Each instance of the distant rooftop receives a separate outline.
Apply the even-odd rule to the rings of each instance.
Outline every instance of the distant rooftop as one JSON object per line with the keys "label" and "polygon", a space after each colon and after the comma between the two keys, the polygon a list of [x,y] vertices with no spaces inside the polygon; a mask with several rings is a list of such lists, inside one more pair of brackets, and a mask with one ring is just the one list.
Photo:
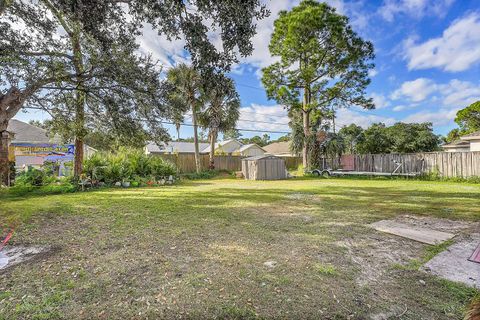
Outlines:
{"label": "distant rooftop", "polygon": [[480,130],[463,136],[459,139],[463,140],[473,140],[480,139]]}
{"label": "distant rooftop", "polygon": [[7,131],[13,133],[13,138],[10,143],[52,143],[60,142],[58,136],[54,137],[53,139],[48,136],[47,130],[38,127],[15,119],[11,119],[8,124]]}

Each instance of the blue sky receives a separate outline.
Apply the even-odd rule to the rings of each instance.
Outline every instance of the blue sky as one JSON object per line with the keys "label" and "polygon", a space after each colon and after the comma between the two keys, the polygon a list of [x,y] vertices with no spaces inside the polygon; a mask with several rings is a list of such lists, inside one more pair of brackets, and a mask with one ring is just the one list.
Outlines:
{"label": "blue sky", "polygon": [[[435,133],[444,134],[456,126],[453,121],[456,111],[480,99],[480,0],[359,0],[353,1],[332,0],[327,2],[336,8],[338,12],[348,16],[353,27],[362,37],[373,42],[376,52],[375,69],[371,74],[372,82],[367,92],[376,102],[377,110],[367,111],[354,107],[337,111],[337,122],[340,126],[354,123],[365,127],[374,122],[392,124],[398,121],[411,122],[433,122]],[[273,62],[267,48],[273,28],[273,23],[280,10],[289,10],[300,1],[282,0],[264,1],[273,14],[268,18],[258,22],[257,35],[253,38],[254,52],[234,67],[230,75],[236,81],[242,102],[241,117],[237,127],[245,129],[289,132],[288,121],[284,108],[267,99],[261,83],[261,68]],[[149,52],[168,67],[187,60],[188,56],[184,49],[182,40],[170,41],[157,35],[154,31],[146,28],[139,42],[143,52]],[[40,113],[19,114],[17,118],[24,120],[46,118]],[[181,127],[181,137],[192,136],[191,127]],[[211,40],[220,47],[218,35],[211,33]],[[261,132],[241,132],[245,136],[261,135]],[[273,139],[282,133],[269,133]],[[172,136],[176,132],[169,127]],[[191,122],[188,116],[185,122]]]}

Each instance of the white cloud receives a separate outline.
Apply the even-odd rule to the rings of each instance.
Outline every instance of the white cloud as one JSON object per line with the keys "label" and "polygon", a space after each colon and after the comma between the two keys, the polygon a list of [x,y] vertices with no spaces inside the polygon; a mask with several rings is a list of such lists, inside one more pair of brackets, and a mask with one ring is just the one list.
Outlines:
{"label": "white cloud", "polygon": [[385,117],[372,114],[370,115],[365,112],[358,112],[352,109],[339,109],[337,112],[337,118],[336,122],[339,127],[342,127],[353,123],[362,127],[365,128],[369,127],[371,124],[380,122],[391,125],[398,121],[392,117]]}
{"label": "white cloud", "polygon": [[391,109],[394,111],[401,111],[415,108],[419,110],[403,119],[404,122],[431,122],[436,126],[449,124],[455,117],[457,111],[468,106],[479,99],[480,95],[480,84],[453,79],[447,83],[435,83],[432,79],[419,78],[419,79],[405,83],[391,95],[396,99],[404,99],[415,103],[398,105]]}
{"label": "white cloud", "polygon": [[370,78],[371,78],[375,77],[378,73],[377,69],[373,69],[369,70],[368,74]]}
{"label": "white cloud", "polygon": [[186,62],[187,53],[184,49],[185,43],[184,39],[172,39],[170,40],[166,37],[162,35],[158,35],[157,31],[153,30],[150,25],[146,25],[143,29],[143,34],[136,40],[140,46],[140,51],[145,54],[151,54],[153,58],[157,60],[167,68],[172,67],[175,63],[182,62]]}
{"label": "white cloud", "polygon": [[262,68],[270,65],[273,61],[268,48],[269,42],[274,29],[273,24],[278,17],[278,13],[282,10],[287,10],[297,4],[297,1],[285,0],[276,0],[265,3],[270,11],[271,12],[270,16],[257,22],[257,34],[252,38],[252,42],[254,49],[252,55],[241,59],[241,63],[249,63],[257,67]]}
{"label": "white cloud", "polygon": [[250,106],[240,108],[240,119],[237,123],[237,128],[256,130],[261,130],[280,131],[289,132],[290,130],[288,124],[289,120],[286,109],[280,105],[269,106],[256,104],[251,104]]}
{"label": "white cloud", "polygon": [[466,81],[461,81],[457,79],[452,79],[448,84],[439,85],[439,93],[441,97],[442,104],[447,107],[451,107],[460,109],[466,107],[472,103],[479,100],[480,96],[480,85],[476,84]]}
{"label": "white cloud", "polygon": [[402,105],[398,105],[392,108],[392,110],[396,112],[402,111],[408,108],[408,106]]}
{"label": "white cloud", "polygon": [[411,101],[417,102],[425,100],[425,99],[438,88],[434,81],[426,78],[418,78],[418,79],[411,81],[404,82],[399,89],[395,90],[391,96],[392,99],[397,100],[401,98],[406,98]]}
{"label": "white cloud", "polygon": [[390,103],[387,98],[383,95],[381,94],[373,93],[369,96],[372,98],[375,105],[376,109],[381,109],[389,106],[390,104]]}
{"label": "white cloud", "polygon": [[409,123],[413,122],[415,123],[432,122],[436,126],[445,125],[450,123],[455,117],[456,113],[459,109],[450,109],[442,109],[432,112],[427,112],[423,111],[412,114],[408,116],[401,121]]}
{"label": "white cloud", "polygon": [[453,22],[443,33],[441,37],[431,39],[423,43],[416,43],[414,38],[407,39],[404,44],[404,59],[408,61],[408,67],[410,70],[417,69],[440,68],[446,71],[454,72],[463,71],[480,62],[480,13],[472,13],[464,17]]}
{"label": "white cloud", "polygon": [[383,19],[390,22],[394,21],[396,15],[406,15],[414,18],[419,19],[427,15],[444,16],[448,9],[455,0],[385,0],[379,9],[378,12]]}

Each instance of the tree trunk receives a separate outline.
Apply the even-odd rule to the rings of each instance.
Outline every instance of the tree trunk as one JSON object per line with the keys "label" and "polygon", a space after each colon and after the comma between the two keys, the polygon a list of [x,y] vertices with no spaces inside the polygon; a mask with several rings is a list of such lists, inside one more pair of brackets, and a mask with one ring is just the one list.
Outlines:
{"label": "tree trunk", "polygon": [[199,173],[201,172],[200,155],[199,150],[198,137],[198,133],[197,116],[194,103],[193,105],[192,103],[192,120],[194,131],[194,138],[195,156],[195,160],[196,172]]}
{"label": "tree trunk", "polygon": [[10,176],[9,153],[9,134],[6,130],[7,127],[1,126],[0,131],[0,185],[10,186],[10,181],[9,176]]}
{"label": "tree trunk", "polygon": [[210,133],[210,144],[209,163],[209,169],[214,170],[215,168],[214,158],[215,152],[215,145],[217,137],[217,132],[214,130],[213,129]]}
{"label": "tree trunk", "polygon": [[176,125],[177,137],[177,141],[180,141],[180,124],[176,124],[175,127]]}
{"label": "tree trunk", "polygon": [[309,165],[308,160],[308,152],[309,146],[308,141],[310,136],[309,119],[309,112],[307,111],[303,111],[303,117],[304,137],[304,144],[302,153],[303,157],[302,161],[304,169],[305,170],[307,170]]}
{"label": "tree trunk", "polygon": [[309,141],[311,133],[310,132],[310,123],[309,116],[310,112],[309,108],[310,100],[310,92],[309,87],[304,87],[303,106],[302,110],[303,116],[303,123],[304,135],[303,158],[302,160],[303,164],[304,170],[308,170],[309,168],[308,153]]}
{"label": "tree trunk", "polygon": [[83,56],[80,41],[80,31],[78,29],[72,39],[72,44],[74,56],[74,61],[75,71],[77,75],[76,82],[75,113],[75,140],[74,163],[74,176],[77,180],[83,171],[84,149],[83,141],[86,134],[85,125],[85,110],[86,96],[84,88],[84,82],[80,77],[84,70],[83,61]]}

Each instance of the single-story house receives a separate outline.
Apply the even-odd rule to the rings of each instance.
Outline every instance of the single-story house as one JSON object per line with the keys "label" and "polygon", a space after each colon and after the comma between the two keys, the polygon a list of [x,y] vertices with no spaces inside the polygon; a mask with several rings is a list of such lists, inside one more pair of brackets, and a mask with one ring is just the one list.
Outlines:
{"label": "single-story house", "polygon": [[242,146],[237,150],[232,153],[234,155],[239,155],[247,157],[257,156],[262,155],[266,153],[264,149],[256,144],[247,144]]}
{"label": "single-story house", "polygon": [[[63,163],[73,161],[74,153],[74,144],[62,144],[59,135],[49,137],[47,130],[35,126],[15,119],[9,121],[7,129],[10,135],[9,150],[9,156],[10,160],[15,162],[15,166],[19,168],[31,166],[38,167],[42,165],[47,161]],[[85,145],[84,150],[84,157],[87,158],[97,150]]]}
{"label": "single-story house", "polygon": [[[215,144],[215,154],[220,155],[229,155],[252,156],[261,155],[265,153],[264,149],[255,144],[250,144],[244,145],[239,141],[235,139],[230,139],[228,140],[222,141]],[[148,143],[145,149],[145,154],[164,154],[187,153],[193,154],[195,150],[193,142],[179,142],[171,141],[164,144],[158,145],[153,142]],[[201,154],[210,154],[210,143],[199,143],[199,149]]]}
{"label": "single-story house", "polygon": [[[231,155],[232,154],[240,149],[243,145],[241,142],[235,139],[227,139],[229,140],[222,141],[215,144],[215,154]],[[210,146],[209,144],[206,148],[201,151],[201,153],[210,153]]]}
{"label": "single-story house", "polygon": [[291,151],[291,141],[284,141],[280,142],[275,142],[265,146],[263,148],[267,154],[273,155],[281,157],[295,157],[299,155],[297,155]]}
{"label": "single-story house", "polygon": [[[193,142],[171,141],[169,142],[158,145],[153,142],[149,142],[145,148],[146,154],[165,154],[188,153],[195,153],[195,147]],[[199,143],[199,150],[201,151],[210,145],[207,143]]]}
{"label": "single-story house", "polygon": [[470,145],[470,151],[480,151],[480,130],[475,132],[474,132],[461,137],[460,139],[469,143]]}
{"label": "single-story house", "polygon": [[445,152],[466,152],[470,151],[470,143],[467,141],[457,140],[450,143],[446,144],[445,144],[441,146]]}
{"label": "single-story house", "polygon": [[460,139],[448,144],[442,145],[443,150],[447,152],[463,152],[476,151],[480,151],[480,130],[470,134],[464,135]]}

